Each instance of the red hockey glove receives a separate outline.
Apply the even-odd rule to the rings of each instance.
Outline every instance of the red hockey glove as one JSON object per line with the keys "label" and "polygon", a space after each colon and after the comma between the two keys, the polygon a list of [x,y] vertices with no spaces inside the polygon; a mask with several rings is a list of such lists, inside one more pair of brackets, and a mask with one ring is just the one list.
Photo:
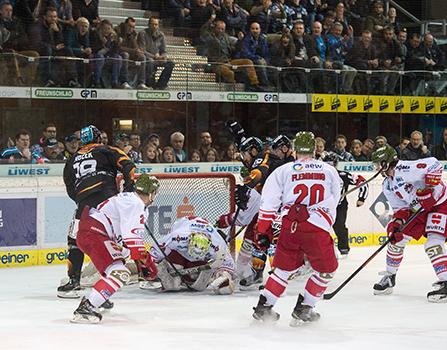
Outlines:
{"label": "red hockey glove", "polygon": [[216,226],[219,228],[226,228],[232,225],[234,213],[228,213],[230,214],[226,214],[219,217],[216,223]]}
{"label": "red hockey glove", "polygon": [[433,188],[427,188],[425,189],[420,189],[416,191],[416,195],[419,203],[425,211],[429,211],[436,204],[436,200],[433,196]]}
{"label": "red hockey glove", "polygon": [[309,218],[309,214],[306,206],[301,204],[296,204],[292,205],[287,215],[287,219],[291,221],[291,222],[295,222],[299,223],[304,222]]}
{"label": "red hockey glove", "polygon": [[145,261],[147,257],[148,254],[144,244],[143,240],[142,240],[138,238],[133,238],[129,239],[125,239],[123,240],[125,247],[127,247],[130,251],[130,256],[132,260],[140,260]]}
{"label": "red hockey glove", "polygon": [[395,244],[399,242],[403,239],[403,234],[400,230],[402,226],[402,221],[399,219],[392,221],[388,223],[387,228],[388,237],[389,237],[392,244]]}

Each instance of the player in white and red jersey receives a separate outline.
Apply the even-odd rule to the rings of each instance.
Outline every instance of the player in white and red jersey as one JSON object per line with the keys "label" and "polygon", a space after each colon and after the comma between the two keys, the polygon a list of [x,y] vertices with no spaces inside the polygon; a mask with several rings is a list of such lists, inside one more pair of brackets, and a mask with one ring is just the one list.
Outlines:
{"label": "player in white and red jersey", "polygon": [[163,290],[168,291],[180,290],[186,287],[196,291],[203,291],[209,286],[217,294],[231,294],[234,290],[234,261],[225,241],[216,230],[206,219],[198,217],[183,217],[174,222],[170,232],[159,243],[162,251],[156,246],[152,246],[150,252],[158,266],[158,277],[160,278]]}
{"label": "player in white and red jersey", "polygon": [[[383,175],[387,177],[383,181],[383,191],[394,212],[392,218],[387,227],[388,234],[392,239],[387,251],[385,276],[373,287],[375,294],[391,294],[395,285],[396,274],[403,258],[404,249],[406,245],[412,238],[419,240],[422,236],[426,236],[425,250],[433,266],[435,272],[439,280],[434,284],[435,290],[428,293],[427,297],[430,302],[447,302],[447,252],[445,244],[447,236],[447,193],[446,186],[442,180],[442,164],[434,157],[410,161],[397,160],[395,152],[392,148],[385,146],[373,153],[372,160],[377,164],[386,165]],[[415,211],[422,207],[423,211],[401,231],[401,227],[411,215]]]}
{"label": "player in white and red jersey", "polygon": [[291,325],[318,320],[319,314],[314,311],[315,304],[323,294],[331,280],[338,266],[332,236],[333,231],[332,226],[336,217],[336,208],[340,198],[342,182],[335,168],[323,162],[313,159],[315,144],[314,135],[310,132],[298,132],[293,142],[296,153],[296,162],[287,163],[277,169],[268,177],[262,192],[256,239],[258,246],[266,247],[270,244],[271,238],[268,233],[279,207],[283,215],[282,226],[273,262],[273,272],[269,277],[261,293],[258,304],[254,309],[253,317],[258,320],[266,321],[279,319],[279,315],[272,310],[277,300],[283,293],[287,287],[289,276],[304,264],[305,254],[314,271],[308,280],[305,288],[304,295],[299,295],[297,303],[293,311]]}
{"label": "player in white and red jersey", "polygon": [[151,277],[155,278],[157,273],[156,267],[143,242],[142,235],[147,214],[146,207],[151,204],[159,187],[159,181],[154,177],[147,174],[142,174],[135,183],[136,192],[120,193],[102,202],[95,208],[85,207],[81,215],[77,237],[78,248],[89,256],[102,278],[95,283],[88,297],[83,297],[79,307],[74,311],[73,323],[97,323],[102,319],[102,315],[95,310],[112,296],[115,292],[126,284],[130,278],[130,272],[123,263],[127,255],[147,268]]}

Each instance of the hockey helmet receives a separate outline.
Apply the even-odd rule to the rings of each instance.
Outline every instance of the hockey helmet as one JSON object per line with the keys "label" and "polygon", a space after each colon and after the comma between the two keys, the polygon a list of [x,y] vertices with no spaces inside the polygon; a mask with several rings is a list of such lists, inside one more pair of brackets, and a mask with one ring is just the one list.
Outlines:
{"label": "hockey helmet", "polygon": [[154,176],[144,173],[139,176],[135,183],[135,189],[140,192],[146,194],[156,193],[158,190],[160,186],[160,181]]}
{"label": "hockey helmet", "polygon": [[315,147],[315,138],[313,133],[311,132],[303,131],[297,133],[293,141],[294,149],[297,153],[307,154],[311,154],[314,153]]}
{"label": "hockey helmet", "polygon": [[239,146],[239,151],[242,152],[250,152],[254,147],[258,152],[258,153],[262,152],[263,148],[263,144],[261,140],[259,138],[255,137],[249,137],[244,140]]}
{"label": "hockey helmet", "polygon": [[373,163],[378,165],[383,170],[387,170],[390,166],[394,166],[398,161],[397,154],[396,150],[388,144],[384,146],[379,148],[374,152],[372,154],[372,161]]}
{"label": "hockey helmet", "polygon": [[289,148],[290,148],[292,147],[292,143],[290,139],[286,136],[281,134],[282,135],[279,135],[271,141],[271,147],[272,149],[276,149],[282,147],[282,146],[286,146]]}
{"label": "hockey helmet", "polygon": [[192,232],[189,238],[188,248],[188,252],[190,256],[196,259],[203,259],[208,252],[211,245],[211,240],[209,236],[205,233],[201,232]]}
{"label": "hockey helmet", "polygon": [[93,125],[88,125],[90,126],[84,127],[82,128],[80,132],[80,138],[83,145],[86,145],[92,143],[98,143],[101,137],[101,133],[100,130]]}
{"label": "hockey helmet", "polygon": [[341,159],[341,156],[334,152],[328,152],[324,157],[322,160],[326,163],[327,163],[335,167]]}

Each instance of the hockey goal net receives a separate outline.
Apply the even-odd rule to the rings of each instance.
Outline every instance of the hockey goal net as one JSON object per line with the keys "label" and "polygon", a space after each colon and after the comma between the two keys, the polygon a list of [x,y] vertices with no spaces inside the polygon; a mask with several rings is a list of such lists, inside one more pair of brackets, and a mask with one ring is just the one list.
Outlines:
{"label": "hockey goal net", "polygon": [[[236,183],[234,175],[229,173],[201,173],[199,174],[150,174],[157,177],[160,182],[160,188],[154,201],[148,208],[148,218],[146,224],[148,228],[154,235],[157,240],[169,233],[172,225],[178,218],[189,216],[197,216],[205,218],[213,225],[219,216],[235,210],[234,192]],[[146,233],[144,238],[147,244],[153,244],[149,234]]]}

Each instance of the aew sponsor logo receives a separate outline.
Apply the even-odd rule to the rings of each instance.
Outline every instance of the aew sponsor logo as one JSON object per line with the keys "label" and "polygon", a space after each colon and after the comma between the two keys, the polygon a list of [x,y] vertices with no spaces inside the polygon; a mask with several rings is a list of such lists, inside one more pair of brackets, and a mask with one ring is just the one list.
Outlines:
{"label": "aew sponsor logo", "polygon": [[347,101],[347,110],[349,111],[357,107],[358,103],[357,104],[357,99],[353,97],[354,98],[348,98]]}
{"label": "aew sponsor logo", "polygon": [[320,97],[314,97],[314,109],[317,110],[318,110],[324,107],[325,103],[324,104],[324,99]]}
{"label": "aew sponsor logo", "polygon": [[312,170],[320,170],[324,167],[323,166],[322,164],[314,164],[312,163],[310,164],[296,163],[292,166],[295,171],[300,171],[305,169],[307,170],[311,169]]}
{"label": "aew sponsor logo", "polygon": [[73,97],[73,90],[69,89],[36,89],[34,93],[36,98],[57,98],[68,99]]}
{"label": "aew sponsor logo", "polygon": [[331,99],[331,110],[335,110],[337,109],[341,106],[341,102],[339,98],[338,97],[334,97],[332,98]]}
{"label": "aew sponsor logo", "polygon": [[264,94],[264,101],[269,102],[278,102],[279,100],[279,98],[277,94],[266,93],[268,94]]}

